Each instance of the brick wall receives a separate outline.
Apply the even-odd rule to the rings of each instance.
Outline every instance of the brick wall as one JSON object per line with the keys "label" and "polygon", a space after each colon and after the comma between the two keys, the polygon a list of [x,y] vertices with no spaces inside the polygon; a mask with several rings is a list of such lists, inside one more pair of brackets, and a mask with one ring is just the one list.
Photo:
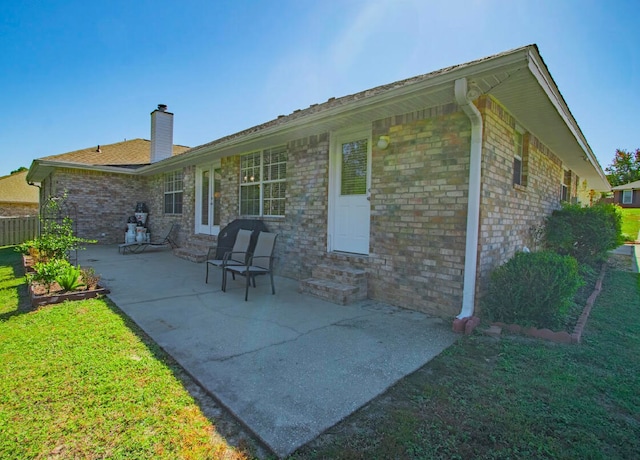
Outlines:
{"label": "brick wall", "polygon": [[45,180],[42,187],[44,199],[50,196],[62,196],[66,190],[68,197],[68,204],[76,207],[77,212],[76,223],[78,236],[91,239],[95,239],[102,244],[119,243],[124,241],[127,218],[133,215],[137,201],[149,201],[149,191],[146,178],[135,176],[74,169],[58,168]]}
{"label": "brick wall", "polygon": [[399,116],[375,122],[373,128],[373,142],[381,135],[388,134],[391,138],[390,148],[380,151],[374,143],[372,165],[372,191],[371,253],[369,259],[369,295],[374,298],[416,310],[447,316],[458,314],[462,298],[470,141],[470,121],[453,105]]}
{"label": "brick wall", "polygon": [[25,216],[38,216],[39,205],[36,203],[31,204],[25,203],[8,203],[0,203],[0,216],[4,217]]}
{"label": "brick wall", "polygon": [[329,133],[324,133],[289,142],[288,147],[286,205],[286,218],[266,220],[269,229],[279,233],[278,242],[278,270],[281,275],[297,279],[304,279],[311,276],[311,269],[326,256],[327,246],[328,188],[329,150]]}
{"label": "brick wall", "polygon": [[[491,271],[505,262],[525,246],[533,250],[538,248],[533,233],[544,221],[544,217],[560,206],[560,188],[564,172],[560,159],[534,136],[528,133],[524,137],[524,146],[525,180],[522,186],[512,185],[513,169],[515,120],[499,102],[491,97],[482,97],[477,104],[483,116],[484,129],[483,138],[482,182],[478,274],[478,293],[481,295],[487,284]],[[576,187],[572,187],[575,194]]]}

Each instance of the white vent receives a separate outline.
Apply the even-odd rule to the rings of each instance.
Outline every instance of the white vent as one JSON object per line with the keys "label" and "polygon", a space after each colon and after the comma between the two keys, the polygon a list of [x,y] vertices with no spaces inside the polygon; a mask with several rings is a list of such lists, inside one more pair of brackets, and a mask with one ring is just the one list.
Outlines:
{"label": "white vent", "polygon": [[157,109],[151,113],[151,151],[150,162],[154,163],[171,157],[173,150],[173,113],[167,112],[167,105],[159,104]]}

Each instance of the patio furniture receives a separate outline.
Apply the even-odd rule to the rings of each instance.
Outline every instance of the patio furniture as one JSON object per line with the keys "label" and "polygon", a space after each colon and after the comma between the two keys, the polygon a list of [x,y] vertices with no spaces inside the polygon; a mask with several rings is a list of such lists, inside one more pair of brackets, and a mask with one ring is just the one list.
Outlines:
{"label": "patio furniture", "polygon": [[214,250],[217,257],[219,248],[210,248],[208,252],[206,263],[206,275],[205,282],[208,283],[209,267],[211,265],[222,269],[222,287],[223,291],[226,283],[226,275],[225,268],[230,265],[245,265],[248,257],[251,240],[252,232],[251,230],[239,229],[236,235],[234,244],[230,251],[227,251],[223,253],[221,258],[216,258],[212,259],[212,253]]}
{"label": "patio furniture", "polygon": [[126,252],[135,253],[140,253],[149,247],[164,247],[169,246],[173,249],[178,247],[176,243],[177,238],[176,236],[179,230],[179,224],[173,223],[168,233],[164,238],[148,242],[139,242],[125,243],[118,245],[118,251],[124,255]]}
{"label": "patio furniture", "polygon": [[[273,267],[275,243],[277,238],[277,234],[266,232],[260,232],[257,241],[255,249],[247,261],[246,265],[241,265],[227,266],[223,268],[224,272],[229,271],[233,274],[237,274],[246,277],[245,294],[245,301],[248,301],[248,295],[249,285],[252,280],[255,289],[255,276],[270,274],[272,295],[275,295],[275,291],[273,275]],[[226,291],[226,276],[223,275],[223,291]]]}
{"label": "patio furniture", "polygon": [[255,246],[259,232],[262,231],[269,231],[262,220],[254,219],[235,219],[223,228],[222,228],[217,237],[217,244],[215,248],[215,256],[207,257],[207,259],[222,259],[225,253],[231,251],[235,242],[237,233],[241,229],[249,230],[253,232],[249,249],[251,252]]}

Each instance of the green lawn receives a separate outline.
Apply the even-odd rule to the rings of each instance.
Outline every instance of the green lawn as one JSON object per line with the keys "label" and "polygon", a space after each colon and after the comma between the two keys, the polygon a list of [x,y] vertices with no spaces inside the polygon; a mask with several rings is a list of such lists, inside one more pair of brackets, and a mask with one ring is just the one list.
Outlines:
{"label": "green lawn", "polygon": [[28,306],[25,283],[18,255],[9,247],[0,250],[0,458],[15,459],[40,458],[117,458],[136,459],[219,458],[240,459],[248,456],[227,444],[184,387],[178,377],[180,371],[161,350],[149,340],[106,299],[96,299],[59,304],[32,311]]}
{"label": "green lawn", "polygon": [[622,233],[627,236],[627,240],[632,241],[636,240],[640,231],[640,208],[623,208],[622,211],[623,222],[622,223]]}
{"label": "green lawn", "polygon": [[560,345],[516,337],[497,340],[477,334],[462,339],[424,367],[296,453],[296,459],[468,459],[555,458],[578,459],[638,459],[640,448],[640,322],[640,281],[637,274],[610,270],[606,277],[603,291],[594,308],[580,345]]}
{"label": "green lawn", "polygon": [[[391,458],[458,459],[556,458],[613,459],[637,458],[640,447],[640,282],[638,274],[610,269],[585,331],[582,345],[561,345],[517,337],[503,337],[500,341],[478,334],[461,338],[455,345],[296,453],[294,459],[387,459]],[[186,390],[180,378],[181,370],[111,304],[103,299],[67,303],[31,311],[26,305],[25,285],[15,252],[0,248],[0,458],[172,458],[250,458],[252,454],[230,447]]]}

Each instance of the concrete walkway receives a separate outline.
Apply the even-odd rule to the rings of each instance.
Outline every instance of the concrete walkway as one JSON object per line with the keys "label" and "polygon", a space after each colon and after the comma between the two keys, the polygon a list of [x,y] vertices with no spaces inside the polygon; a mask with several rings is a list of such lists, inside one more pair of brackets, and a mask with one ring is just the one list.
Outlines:
{"label": "concrete walkway", "polygon": [[280,457],[288,455],[380,394],[400,379],[418,369],[454,342],[457,336],[450,331],[450,323],[418,313],[368,301],[349,306],[340,306],[299,294],[295,280],[276,277],[276,296],[271,296],[268,278],[257,278],[257,289],[251,288],[248,302],[244,302],[244,279],[229,280],[227,293],[221,292],[220,270],[214,270],[208,284],[204,284],[205,266],[174,257],[170,251],[151,249],[144,253],[120,255],[114,246],[92,246],[78,254],[80,266],[93,266],[111,292],[110,298],[206,389],[236,416]]}

